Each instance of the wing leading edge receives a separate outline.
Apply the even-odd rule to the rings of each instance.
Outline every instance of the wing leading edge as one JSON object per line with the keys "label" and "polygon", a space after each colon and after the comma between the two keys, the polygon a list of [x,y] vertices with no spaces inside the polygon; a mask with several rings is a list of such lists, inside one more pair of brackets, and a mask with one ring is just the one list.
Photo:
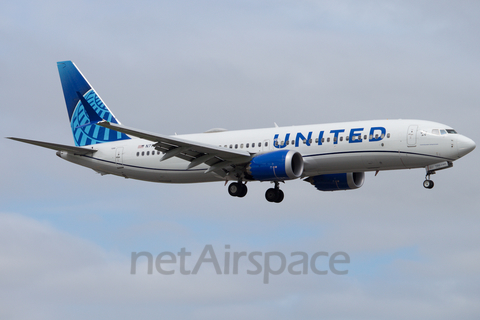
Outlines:
{"label": "wing leading edge", "polygon": [[190,162],[188,169],[189,169],[204,163],[211,167],[205,173],[225,168],[230,165],[243,164],[251,160],[251,155],[248,151],[227,149],[207,144],[200,143],[171,136],[147,132],[127,127],[104,120],[97,123],[97,125],[123,133],[154,142],[155,149],[164,153],[161,162],[172,157],[177,157]]}

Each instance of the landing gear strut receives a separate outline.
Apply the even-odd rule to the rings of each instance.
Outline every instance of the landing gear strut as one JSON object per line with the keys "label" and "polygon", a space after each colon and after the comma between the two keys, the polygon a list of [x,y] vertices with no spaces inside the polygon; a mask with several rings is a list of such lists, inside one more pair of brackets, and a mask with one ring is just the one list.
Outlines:
{"label": "landing gear strut", "polygon": [[282,190],[279,189],[279,182],[277,181],[275,181],[275,186],[274,188],[270,188],[266,191],[265,196],[266,200],[270,202],[280,203],[284,198],[284,194]]}
{"label": "landing gear strut", "polygon": [[425,181],[423,182],[423,186],[428,189],[432,189],[434,186],[434,182],[430,179],[430,175],[434,174],[437,172],[436,171],[445,169],[449,168],[453,166],[453,163],[449,161],[445,161],[439,163],[433,164],[425,167],[426,173]]}
{"label": "landing gear strut", "polygon": [[244,197],[247,193],[248,190],[246,184],[244,184],[240,182],[233,182],[235,183],[231,183],[228,187],[228,191],[231,196],[242,197]]}
{"label": "landing gear strut", "polygon": [[425,180],[423,183],[423,186],[428,189],[432,189],[434,187],[434,183],[431,179],[430,181],[430,175],[436,173],[433,171],[427,171],[426,175]]}

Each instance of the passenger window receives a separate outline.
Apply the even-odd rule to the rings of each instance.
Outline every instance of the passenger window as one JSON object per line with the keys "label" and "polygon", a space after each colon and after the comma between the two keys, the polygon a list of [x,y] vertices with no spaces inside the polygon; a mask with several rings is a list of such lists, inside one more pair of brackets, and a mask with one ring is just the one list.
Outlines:
{"label": "passenger window", "polygon": [[325,142],[325,138],[322,138],[321,141],[323,144]]}
{"label": "passenger window", "polygon": [[318,143],[318,138],[316,138],[315,141],[315,143]]}
{"label": "passenger window", "polygon": [[268,145],[268,142],[265,142],[265,147],[269,146]]}
{"label": "passenger window", "polygon": [[252,143],[252,148],[256,147],[255,146],[255,143]]}
{"label": "passenger window", "polygon": [[[249,148],[249,143],[247,143],[246,146],[246,148]],[[277,143],[278,143],[278,142],[277,141]]]}
{"label": "passenger window", "polygon": [[293,139],[291,142],[292,145],[295,145],[295,141]]}
{"label": "passenger window", "polygon": [[337,137],[334,137],[333,141],[336,142],[337,142]]}
{"label": "passenger window", "polygon": [[235,144],[235,149],[239,148],[238,147],[238,144]]}
{"label": "passenger window", "polygon": [[138,157],[140,153],[138,151],[136,154],[137,158]]}
{"label": "passenger window", "polygon": [[346,136],[346,141],[349,141],[349,136]]}
{"label": "passenger window", "polygon": [[375,139],[378,139],[378,134],[376,134],[375,137]]}
{"label": "passenger window", "polygon": [[243,148],[243,142],[240,146],[240,148]]}
{"label": "passenger window", "polygon": [[144,156],[145,152],[143,150],[142,152],[142,156]]}
{"label": "passenger window", "polygon": [[330,142],[330,138],[327,138],[327,142]]}
{"label": "passenger window", "polygon": [[340,137],[340,141],[343,141],[343,137]]}
{"label": "passenger window", "polygon": [[367,140],[367,135],[364,135],[364,140]]}
{"label": "passenger window", "polygon": [[390,133],[388,133],[387,136],[387,138],[390,138]]}
{"label": "passenger window", "polygon": [[229,148],[232,148],[234,146],[230,145]]}
{"label": "passenger window", "polygon": [[150,153],[150,151],[147,151],[146,155],[148,156]]}

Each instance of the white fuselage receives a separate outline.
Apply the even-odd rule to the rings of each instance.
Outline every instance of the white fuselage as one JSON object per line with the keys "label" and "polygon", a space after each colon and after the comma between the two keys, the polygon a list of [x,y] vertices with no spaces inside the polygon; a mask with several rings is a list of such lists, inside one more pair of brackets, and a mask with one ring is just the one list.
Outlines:
{"label": "white fuselage", "polygon": [[[313,176],[330,173],[357,172],[419,168],[446,161],[455,161],[473,149],[468,149],[474,142],[468,138],[459,134],[442,131],[448,129],[452,132],[449,126],[429,121],[415,120],[376,120],[297,126],[181,135],[176,137],[213,146],[249,151],[252,155],[284,149],[298,151],[302,156],[305,164],[303,176]],[[84,155],[76,155],[70,152],[61,151],[57,154],[64,159],[83,166],[91,168],[103,174],[112,174],[145,181],[172,183],[189,183],[215,181],[230,179],[213,172],[205,173],[209,166],[204,164],[188,169],[189,162],[175,157],[161,162],[162,153],[155,150],[151,141],[133,138],[131,139],[105,143],[84,147],[98,149],[95,153]]]}

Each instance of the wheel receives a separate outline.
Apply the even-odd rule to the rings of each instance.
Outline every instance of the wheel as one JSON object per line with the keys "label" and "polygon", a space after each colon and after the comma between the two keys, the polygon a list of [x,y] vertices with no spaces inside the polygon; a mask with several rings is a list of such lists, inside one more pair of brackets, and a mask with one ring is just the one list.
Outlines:
{"label": "wheel", "polygon": [[279,203],[284,199],[284,194],[282,190],[273,188],[271,188],[266,191],[265,196],[266,200],[270,202],[274,202]]}
{"label": "wheel", "polygon": [[240,192],[241,188],[241,184],[236,182],[232,183],[228,186],[228,191],[231,196],[238,196],[238,195]]}
{"label": "wheel", "polygon": [[244,197],[247,193],[248,189],[246,185],[244,184],[240,184],[240,191],[238,195],[236,196],[240,197]]}
{"label": "wheel", "polygon": [[426,180],[423,182],[423,186],[428,189],[432,189],[434,186],[434,182],[431,180]]}
{"label": "wheel", "polygon": [[265,194],[265,196],[266,200],[270,202],[274,202],[277,198],[277,190],[273,188],[268,188]]}
{"label": "wheel", "polygon": [[283,201],[284,197],[284,192],[282,190],[278,189],[277,192],[277,196],[275,201],[273,202],[279,203]]}
{"label": "wheel", "polygon": [[235,183],[231,183],[228,188],[228,191],[231,196],[243,197],[246,195],[248,190],[245,184],[234,182]]}

